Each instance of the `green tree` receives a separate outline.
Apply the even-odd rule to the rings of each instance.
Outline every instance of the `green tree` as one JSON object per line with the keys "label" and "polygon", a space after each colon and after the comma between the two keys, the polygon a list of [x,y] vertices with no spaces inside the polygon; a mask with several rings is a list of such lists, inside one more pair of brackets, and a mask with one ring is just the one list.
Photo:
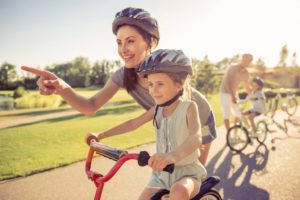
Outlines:
{"label": "green tree", "polygon": [[259,76],[262,77],[263,77],[266,71],[266,68],[264,60],[260,58],[258,58],[257,62],[251,67],[254,69],[254,73]]}
{"label": "green tree", "polygon": [[90,78],[91,85],[104,86],[104,85],[109,78],[111,69],[115,66],[115,62],[110,61],[106,60],[102,60],[101,62],[96,62],[92,68]]}
{"label": "green tree", "polygon": [[17,74],[16,71],[16,66],[12,64],[5,62],[0,67],[0,89],[4,90],[8,89],[12,89],[16,87]]}
{"label": "green tree", "polygon": [[278,67],[285,67],[287,66],[286,62],[287,56],[288,58],[289,51],[287,45],[284,45],[281,50],[280,53],[280,58],[278,63]]}
{"label": "green tree", "polygon": [[89,75],[90,71],[90,64],[87,58],[83,57],[78,57],[74,59],[72,63],[72,67],[70,69],[70,77],[72,77],[71,81],[70,79],[70,84],[74,87],[85,87],[90,85]]}
{"label": "green tree", "polygon": [[83,57],[77,57],[71,62],[60,64],[55,65],[51,67],[47,67],[47,71],[48,70],[54,73],[65,81],[73,87],[85,87],[90,85],[89,75],[90,73],[90,64],[87,58]]}
{"label": "green tree", "polygon": [[207,56],[206,56],[203,61],[202,61],[195,59],[192,60],[192,65],[195,73],[194,78],[192,82],[192,85],[198,90],[205,94],[214,93],[218,88],[220,84],[220,77],[217,76],[215,72],[216,67],[215,64],[211,63],[208,58]]}
{"label": "green tree", "polygon": [[292,55],[292,63],[291,61],[292,67],[294,67],[298,66],[297,59],[297,55],[295,51]]}

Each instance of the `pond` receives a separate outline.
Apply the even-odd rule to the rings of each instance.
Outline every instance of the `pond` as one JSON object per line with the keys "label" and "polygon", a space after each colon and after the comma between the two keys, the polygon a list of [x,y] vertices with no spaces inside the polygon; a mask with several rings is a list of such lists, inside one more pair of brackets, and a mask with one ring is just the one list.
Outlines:
{"label": "pond", "polygon": [[0,95],[0,110],[10,110],[14,109],[15,100],[11,97],[3,96]]}

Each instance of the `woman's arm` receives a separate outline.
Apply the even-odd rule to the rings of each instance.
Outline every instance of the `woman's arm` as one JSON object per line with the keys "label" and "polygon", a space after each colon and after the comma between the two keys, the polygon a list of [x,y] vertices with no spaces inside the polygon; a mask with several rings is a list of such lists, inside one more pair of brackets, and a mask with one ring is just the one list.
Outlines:
{"label": "woman's arm", "polygon": [[63,92],[59,93],[62,98],[75,109],[82,113],[86,115],[91,115],[93,114],[107,102],[116,94],[120,87],[116,84],[110,79],[106,82],[106,83],[104,87],[96,94],[93,97],[89,98],[84,97],[77,93],[70,87],[65,89]]}
{"label": "woman's arm", "polygon": [[153,107],[139,116],[133,119],[127,121],[110,129],[99,134],[98,134],[97,138],[100,140],[105,138],[121,134],[134,130],[146,123],[153,119],[154,111],[154,107]]}
{"label": "woman's arm", "polygon": [[65,82],[53,73],[46,70],[42,70],[25,66],[20,67],[26,71],[34,74],[40,77],[37,83],[39,87],[41,94],[46,95],[51,95],[55,93],[60,95],[63,99],[75,109],[84,114],[89,115],[93,114],[101,107],[113,97],[120,88],[117,84],[115,84],[110,78],[105,85],[97,94],[90,98],[83,97],[79,94],[70,86]]}

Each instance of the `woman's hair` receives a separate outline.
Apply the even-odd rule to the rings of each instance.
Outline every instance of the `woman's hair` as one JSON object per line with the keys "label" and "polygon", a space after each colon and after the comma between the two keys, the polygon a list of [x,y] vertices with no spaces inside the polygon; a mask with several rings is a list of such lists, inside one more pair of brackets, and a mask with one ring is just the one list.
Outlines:
{"label": "woman's hair", "polygon": [[183,86],[184,93],[183,94],[183,98],[187,100],[190,100],[191,98],[191,87],[189,83],[190,75],[186,72],[178,72],[174,73],[170,72],[164,72],[174,83],[178,83],[179,85]]}
{"label": "woman's hair", "polygon": [[[125,88],[128,93],[134,89],[137,83],[137,73],[135,68],[126,68],[125,66],[124,71],[124,76],[123,83]],[[150,49],[155,48],[158,41],[157,40],[157,39],[152,36],[148,33],[142,29],[136,26],[130,25],[132,27],[140,34],[148,45]]]}

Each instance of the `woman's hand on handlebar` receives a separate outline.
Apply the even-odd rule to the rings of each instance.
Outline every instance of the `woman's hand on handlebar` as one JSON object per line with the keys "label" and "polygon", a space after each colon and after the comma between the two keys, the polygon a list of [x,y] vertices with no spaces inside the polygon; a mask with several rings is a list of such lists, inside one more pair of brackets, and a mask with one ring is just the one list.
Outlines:
{"label": "woman's hand on handlebar", "polygon": [[53,73],[49,71],[45,70],[38,69],[30,67],[24,66],[22,66],[21,69],[28,72],[32,73],[40,77],[37,82],[40,92],[40,94],[45,95],[60,94],[64,89],[69,88],[71,87],[65,82]]}
{"label": "woman's hand on handlebar", "polygon": [[85,136],[85,140],[88,146],[89,144],[90,146],[91,141],[94,140],[98,142],[99,142],[99,140],[96,134],[92,133],[87,133],[86,138]]}
{"label": "woman's hand on handlebar", "polygon": [[175,158],[169,153],[161,154],[163,153],[154,153],[156,154],[152,155],[148,161],[148,165],[155,171],[163,171],[163,170],[167,165],[175,163]]}

